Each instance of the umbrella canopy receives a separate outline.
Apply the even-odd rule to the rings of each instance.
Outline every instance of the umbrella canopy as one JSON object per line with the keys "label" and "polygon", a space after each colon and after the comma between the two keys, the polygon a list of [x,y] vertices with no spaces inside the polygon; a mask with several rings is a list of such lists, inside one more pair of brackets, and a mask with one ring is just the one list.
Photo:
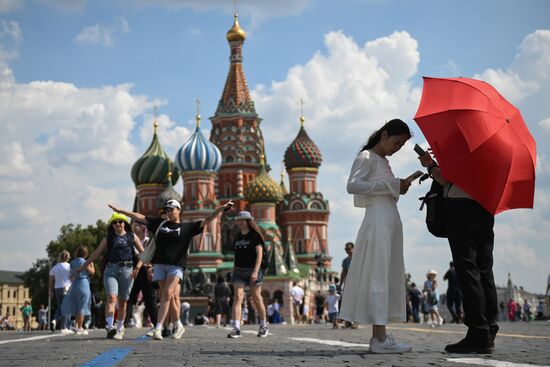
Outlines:
{"label": "umbrella canopy", "polygon": [[515,208],[533,208],[536,159],[536,144],[525,123],[519,110],[498,93],[491,85],[482,81],[465,78],[438,78],[424,77],[423,93],[415,119],[431,147],[445,178],[462,189],[492,214]]}

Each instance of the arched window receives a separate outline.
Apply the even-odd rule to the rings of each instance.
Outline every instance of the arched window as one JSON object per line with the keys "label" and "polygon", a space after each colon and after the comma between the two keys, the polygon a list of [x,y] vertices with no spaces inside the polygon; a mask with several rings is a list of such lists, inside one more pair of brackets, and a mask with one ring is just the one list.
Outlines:
{"label": "arched window", "polygon": [[246,157],[245,155],[245,162],[250,163],[252,161],[251,157],[247,155]]}
{"label": "arched window", "polygon": [[230,183],[226,183],[225,185],[224,192],[226,197],[230,197],[232,194],[232,187]]}
{"label": "arched window", "polygon": [[280,290],[278,290],[274,292],[273,297],[275,300],[276,298],[281,307],[285,306],[284,305],[284,293]]}
{"label": "arched window", "polygon": [[226,158],[226,162],[234,162],[234,160],[233,156],[227,156]]}

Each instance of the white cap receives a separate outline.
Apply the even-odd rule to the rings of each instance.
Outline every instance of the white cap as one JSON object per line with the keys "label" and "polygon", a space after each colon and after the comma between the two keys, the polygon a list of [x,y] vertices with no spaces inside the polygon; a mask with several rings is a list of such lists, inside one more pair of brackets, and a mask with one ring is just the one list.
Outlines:
{"label": "white cap", "polygon": [[179,202],[177,200],[171,199],[173,200],[168,200],[165,205],[164,208],[177,208],[181,210],[181,206]]}
{"label": "white cap", "polygon": [[234,218],[237,220],[243,219],[246,220],[254,220],[250,212],[246,211],[240,211],[237,217]]}

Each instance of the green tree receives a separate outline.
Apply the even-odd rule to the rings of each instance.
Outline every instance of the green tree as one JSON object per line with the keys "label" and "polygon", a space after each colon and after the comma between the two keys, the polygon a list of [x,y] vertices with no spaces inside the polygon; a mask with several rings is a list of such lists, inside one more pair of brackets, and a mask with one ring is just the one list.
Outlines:
{"label": "green tree", "polygon": [[[49,242],[46,248],[48,257],[37,260],[30,269],[25,272],[23,278],[32,298],[32,305],[34,310],[37,310],[39,305],[43,304],[47,305],[48,297],[48,291],[49,273],[51,266],[55,265],[60,252],[67,249],[72,257],[76,249],[81,245],[87,246],[90,254],[97,248],[100,242],[107,232],[107,224],[101,220],[98,220],[95,225],[89,225],[85,227],[79,224],[66,224],[61,227],[60,233],[56,239]],[[95,293],[101,293],[102,288],[101,260],[96,262],[96,272],[91,280],[92,288]],[[52,309],[52,315],[55,310],[55,305]]]}

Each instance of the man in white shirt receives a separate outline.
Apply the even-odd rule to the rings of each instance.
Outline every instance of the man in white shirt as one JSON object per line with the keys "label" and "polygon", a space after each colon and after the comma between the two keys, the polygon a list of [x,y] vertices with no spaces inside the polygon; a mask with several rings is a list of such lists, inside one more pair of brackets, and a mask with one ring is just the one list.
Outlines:
{"label": "man in white shirt", "polygon": [[304,292],[302,288],[295,282],[294,281],[293,287],[291,290],[292,304],[293,308],[292,323],[299,323],[301,322],[300,311],[300,306],[302,302],[304,296]]}
{"label": "man in white shirt", "polygon": [[57,307],[53,320],[51,322],[51,330],[55,331],[58,322],[62,333],[72,333],[69,329],[69,322],[68,318],[63,316],[61,312],[61,307],[63,300],[71,285],[70,274],[70,264],[68,263],[70,256],[69,252],[63,249],[58,258],[58,263],[50,269],[49,289],[50,297],[56,299]]}

